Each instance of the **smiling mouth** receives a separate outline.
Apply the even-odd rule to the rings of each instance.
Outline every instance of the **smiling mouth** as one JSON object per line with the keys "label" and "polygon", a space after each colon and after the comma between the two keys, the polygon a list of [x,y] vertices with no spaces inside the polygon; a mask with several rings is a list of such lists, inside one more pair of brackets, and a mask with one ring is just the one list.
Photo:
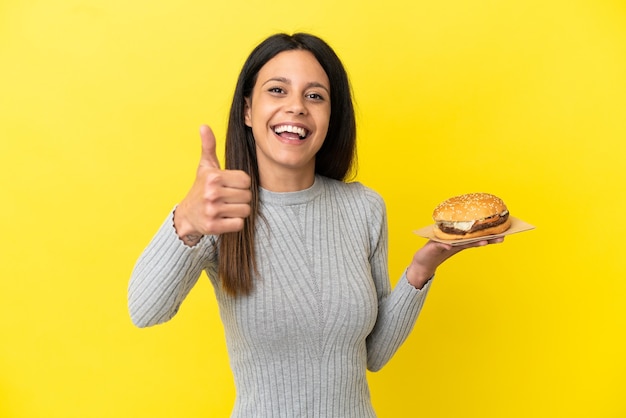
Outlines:
{"label": "smiling mouth", "polygon": [[304,128],[296,126],[290,125],[276,125],[273,129],[276,134],[281,137],[287,139],[297,139],[302,140],[306,139],[310,132]]}

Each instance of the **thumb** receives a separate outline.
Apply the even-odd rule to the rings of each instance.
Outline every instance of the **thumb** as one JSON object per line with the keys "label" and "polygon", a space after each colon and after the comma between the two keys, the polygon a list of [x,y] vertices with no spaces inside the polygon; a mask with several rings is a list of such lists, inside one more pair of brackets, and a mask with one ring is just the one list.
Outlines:
{"label": "thumb", "polygon": [[210,127],[206,125],[202,125],[200,128],[200,132],[202,148],[200,163],[200,166],[206,166],[214,168],[220,169],[220,164],[216,152],[216,140],[214,135]]}

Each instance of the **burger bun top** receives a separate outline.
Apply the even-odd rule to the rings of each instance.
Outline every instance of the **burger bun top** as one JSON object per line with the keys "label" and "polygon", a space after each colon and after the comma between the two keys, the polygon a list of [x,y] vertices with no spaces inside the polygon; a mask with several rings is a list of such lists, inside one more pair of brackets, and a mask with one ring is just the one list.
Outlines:
{"label": "burger bun top", "polygon": [[486,193],[469,193],[452,197],[440,203],[433,211],[433,219],[437,222],[441,221],[450,222],[457,222],[481,220],[495,215],[499,215],[507,211],[507,207],[500,197]]}

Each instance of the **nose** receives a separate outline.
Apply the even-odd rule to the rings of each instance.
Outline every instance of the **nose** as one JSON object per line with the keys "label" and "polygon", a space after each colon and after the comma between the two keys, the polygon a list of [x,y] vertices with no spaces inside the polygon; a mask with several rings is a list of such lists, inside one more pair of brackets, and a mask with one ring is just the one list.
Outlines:
{"label": "nose", "polygon": [[305,115],[307,112],[306,104],[304,98],[298,95],[293,95],[289,100],[287,107],[287,113],[299,115]]}

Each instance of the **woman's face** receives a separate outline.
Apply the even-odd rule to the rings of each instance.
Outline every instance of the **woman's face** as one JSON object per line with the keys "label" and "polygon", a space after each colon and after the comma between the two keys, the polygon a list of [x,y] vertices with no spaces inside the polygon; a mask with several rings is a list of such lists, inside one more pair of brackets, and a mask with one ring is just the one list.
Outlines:
{"label": "woman's face", "polygon": [[262,67],[258,74],[257,80],[250,97],[246,98],[245,115],[245,124],[251,128],[255,139],[261,186],[270,190],[281,191],[286,184],[299,188],[309,187],[313,181],[315,169],[315,155],[322,145],[327,133],[331,110],[330,101],[330,84],[327,75],[312,53],[300,50],[293,50],[279,53]]}

